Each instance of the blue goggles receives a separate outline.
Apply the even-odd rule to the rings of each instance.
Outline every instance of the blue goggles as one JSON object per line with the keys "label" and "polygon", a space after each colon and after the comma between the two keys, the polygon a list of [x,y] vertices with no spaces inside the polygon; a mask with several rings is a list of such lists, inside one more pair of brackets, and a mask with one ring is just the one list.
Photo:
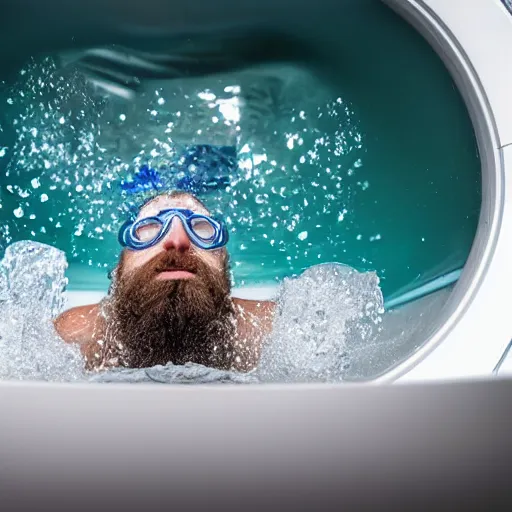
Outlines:
{"label": "blue goggles", "polygon": [[176,208],[162,210],[157,216],[146,217],[135,222],[127,221],[119,231],[119,241],[122,246],[134,250],[143,250],[158,244],[167,234],[175,217],[179,218],[189,238],[193,244],[202,249],[209,250],[217,249],[226,245],[229,238],[225,224],[208,216],[196,213],[188,209]]}

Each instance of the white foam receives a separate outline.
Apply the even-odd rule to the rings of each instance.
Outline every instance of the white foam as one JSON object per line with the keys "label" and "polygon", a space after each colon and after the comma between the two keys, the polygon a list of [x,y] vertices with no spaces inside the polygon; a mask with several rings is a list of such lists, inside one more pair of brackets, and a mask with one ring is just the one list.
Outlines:
{"label": "white foam", "polygon": [[61,311],[63,303],[62,292],[66,282],[65,271],[67,265],[65,255],[62,251],[44,244],[31,241],[20,241],[8,247],[0,264],[1,285],[0,304],[2,315],[0,315],[0,379],[75,381],[83,378],[83,361],[78,346],[63,343],[56,333],[51,319]]}
{"label": "white foam", "polygon": [[[272,332],[262,349],[257,375],[261,382],[342,382],[351,366],[353,352],[367,346],[379,331],[383,306],[383,299],[377,274],[373,272],[359,272],[350,267],[338,264],[324,264],[307,269],[301,276],[294,279],[285,278],[280,289],[278,300],[278,312],[274,321]],[[371,349],[365,354],[371,357]]]}

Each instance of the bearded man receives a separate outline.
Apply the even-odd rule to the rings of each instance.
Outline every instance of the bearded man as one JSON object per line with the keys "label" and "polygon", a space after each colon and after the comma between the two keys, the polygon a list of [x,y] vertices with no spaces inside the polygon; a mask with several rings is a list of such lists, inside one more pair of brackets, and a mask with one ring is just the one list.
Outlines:
{"label": "bearded man", "polygon": [[245,300],[231,297],[231,281],[229,273],[228,232],[223,222],[212,217],[204,204],[191,194],[182,192],[158,195],[141,207],[135,220],[125,223],[119,234],[119,240],[123,248],[108,296],[98,304],[76,307],[62,313],[55,321],[56,330],[64,341],[79,344],[89,370],[117,367],[144,368],[156,365],[194,363],[225,370],[248,371],[257,366],[263,341],[271,330],[275,306],[274,302]]}

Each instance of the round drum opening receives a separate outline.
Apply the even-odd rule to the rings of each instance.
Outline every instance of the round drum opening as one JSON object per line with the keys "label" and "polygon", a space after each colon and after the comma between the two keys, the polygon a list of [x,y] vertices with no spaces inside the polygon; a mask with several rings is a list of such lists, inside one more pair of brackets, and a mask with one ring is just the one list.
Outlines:
{"label": "round drum opening", "polygon": [[[5,307],[24,319],[22,325],[6,320],[2,326],[6,349],[0,356],[1,378],[83,379],[75,354],[54,351],[54,332],[44,331],[49,343],[45,351],[26,349],[28,337],[40,338],[41,313],[50,318],[65,308],[97,300],[106,294],[121,250],[117,234],[123,222],[146,200],[172,188],[192,193],[225,222],[230,238],[228,247],[235,297],[279,300],[279,312],[262,359],[251,377],[264,382],[317,381],[367,381],[382,376],[415,354],[448,317],[446,304],[472,249],[482,205],[481,159],[474,130],[465,102],[444,63],[415,28],[380,2],[362,2],[359,8],[351,6],[351,21],[338,33],[341,65],[326,74],[302,63],[268,64],[210,74],[206,68],[195,76],[144,80],[141,63],[149,54],[118,46],[34,58],[20,67],[15,80],[2,85],[0,174],[2,178],[0,221],[1,225]],[[205,42],[192,40],[188,44],[197,52]],[[71,358],[78,372],[63,370]],[[28,268],[35,277],[27,281]]]}

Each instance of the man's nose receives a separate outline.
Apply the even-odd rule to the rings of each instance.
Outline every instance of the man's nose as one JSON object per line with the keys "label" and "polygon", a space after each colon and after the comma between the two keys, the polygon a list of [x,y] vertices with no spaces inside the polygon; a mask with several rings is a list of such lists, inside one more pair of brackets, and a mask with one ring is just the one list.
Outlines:
{"label": "man's nose", "polygon": [[172,219],[171,226],[163,241],[163,247],[166,251],[171,250],[175,250],[179,252],[185,252],[189,250],[191,246],[190,240],[186,232],[180,219],[176,217]]}

